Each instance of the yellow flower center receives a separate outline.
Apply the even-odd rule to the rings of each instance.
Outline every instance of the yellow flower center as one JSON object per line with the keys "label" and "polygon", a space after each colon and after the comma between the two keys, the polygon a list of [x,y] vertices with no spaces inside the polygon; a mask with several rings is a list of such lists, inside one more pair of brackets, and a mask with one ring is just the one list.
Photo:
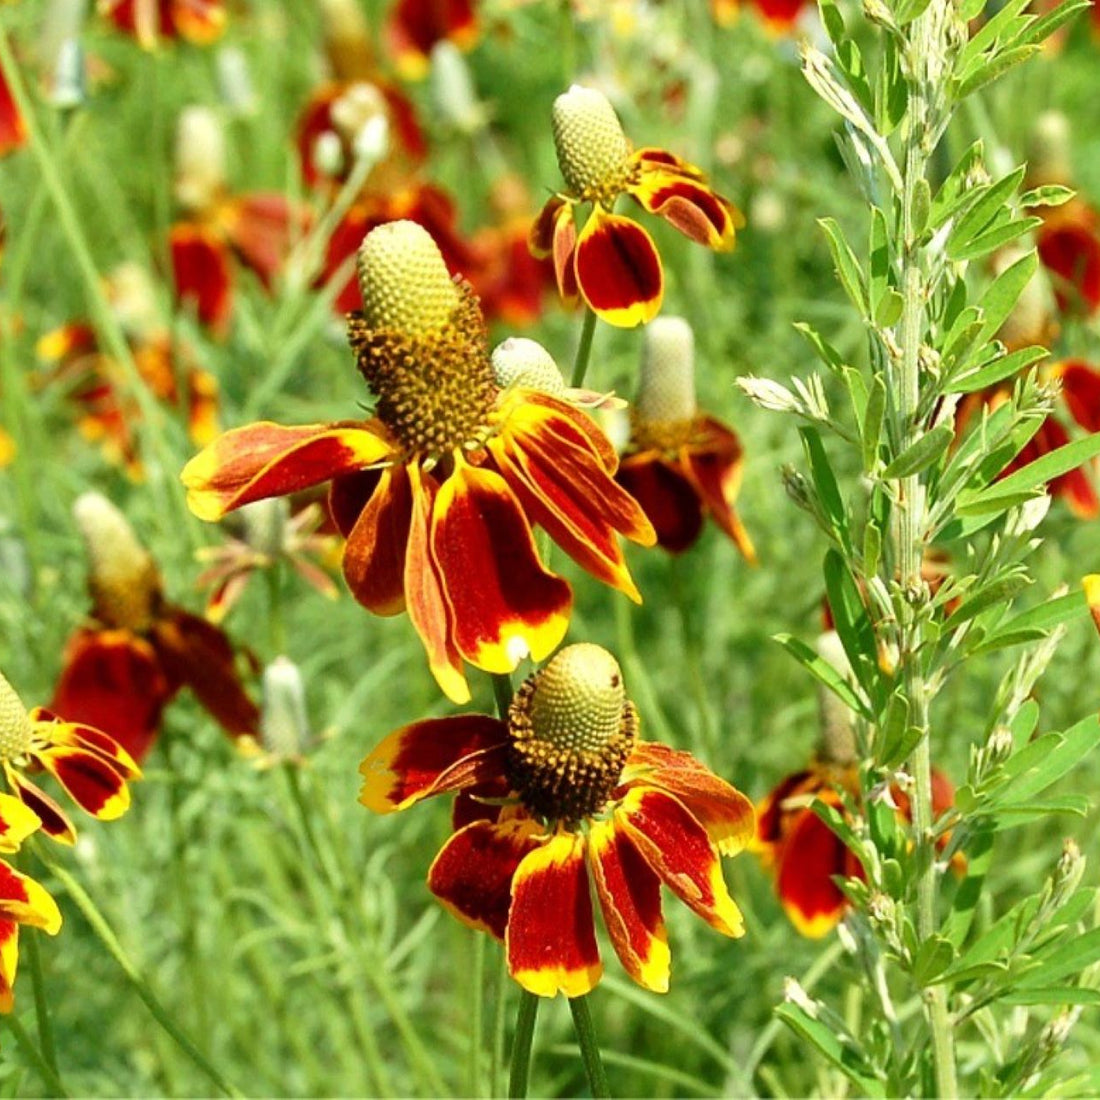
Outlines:
{"label": "yellow flower center", "polygon": [[552,114],[552,129],[560,169],[570,191],[579,200],[598,202],[608,209],[631,182],[633,173],[629,163],[630,145],[612,105],[600,91],[575,85],[555,99]]}
{"label": "yellow flower center", "polygon": [[360,370],[377,399],[375,413],[410,455],[437,456],[484,440],[497,391],[488,351],[486,327],[475,295],[467,283],[453,281],[433,240],[422,227],[406,220],[377,227],[366,237],[359,253],[359,281],[364,303],[363,313],[350,315],[348,333]]}
{"label": "yellow flower center", "polygon": [[637,730],[637,715],[632,703],[626,699],[619,665],[605,649],[589,643],[566,647],[541,670],[527,679],[515,696],[509,711],[510,742],[507,769],[510,783],[528,809],[547,820],[574,823],[598,813],[610,798],[633,746]]}
{"label": "yellow flower center", "polygon": [[74,506],[74,517],[84,540],[89,561],[89,588],[96,616],[107,626],[141,632],[148,629],[156,615],[162,594],[159,573],[151,556],[139,542],[131,526],[121,512],[100,493],[83,493]]}
{"label": "yellow flower center", "polygon": [[32,727],[28,713],[18,696],[6,678],[0,673],[0,760],[9,760],[26,754],[31,745]]}

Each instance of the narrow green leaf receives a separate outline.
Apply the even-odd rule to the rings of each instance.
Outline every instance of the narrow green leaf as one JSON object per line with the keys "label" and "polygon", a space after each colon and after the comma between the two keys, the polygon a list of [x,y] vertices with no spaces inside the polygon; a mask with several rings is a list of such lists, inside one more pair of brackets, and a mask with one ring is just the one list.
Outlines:
{"label": "narrow green leaf", "polygon": [[864,472],[871,472],[875,465],[878,455],[886,402],[885,384],[881,375],[876,373],[868,397],[862,433],[862,446],[863,466]]}
{"label": "narrow green leaf", "polygon": [[1100,990],[1082,987],[1069,986],[1055,987],[1034,987],[1030,986],[1012,988],[997,999],[1002,1003],[1009,1005],[1100,1005]]}
{"label": "narrow green leaf", "polygon": [[865,525],[864,536],[862,568],[864,575],[872,576],[877,574],[881,556],[882,542],[881,528],[872,520],[868,520]]}
{"label": "narrow green leaf", "polygon": [[[1076,191],[1071,188],[1055,184],[1037,186],[1025,192],[1020,199],[1020,204],[1022,208],[1043,207],[1051,208],[1063,205],[1075,197]],[[1083,0],[1080,4],[1075,5],[1077,10],[1090,6],[1088,0]],[[1070,3],[1062,6],[1069,7]]]}
{"label": "narrow green leaf", "polygon": [[1028,499],[1029,494],[1045,486],[1049,481],[1078,467],[1100,454],[1100,432],[1069,443],[1043,456],[978,493],[968,500],[966,506],[973,509],[989,505],[998,506],[1002,501],[1015,498],[1017,502]]}
{"label": "narrow green leaf", "polygon": [[874,322],[882,328],[888,328],[895,324],[900,318],[904,307],[904,300],[901,294],[891,288],[884,292],[882,296],[877,302],[874,309]]}
{"label": "narrow green leaf", "polygon": [[824,364],[832,371],[838,375],[842,375],[845,369],[845,363],[839,352],[810,325],[804,322],[795,322],[793,326],[813,347]]}
{"label": "narrow green leaf", "polygon": [[1067,1],[1036,19],[1025,31],[1014,40],[1013,45],[1021,45],[1040,44],[1066,23],[1080,12],[1092,6],[1089,0],[1065,0]]}
{"label": "narrow green leaf", "polygon": [[1003,633],[1013,633],[1021,631],[1039,631],[1045,633],[1063,624],[1078,618],[1083,618],[1089,610],[1082,590],[1078,589],[1063,596],[1049,600],[1014,617],[1001,624],[995,634],[990,637],[989,641]]}
{"label": "narrow green leaf", "polygon": [[928,225],[933,230],[940,228],[949,219],[960,213],[962,207],[970,205],[979,198],[984,189],[972,187],[968,185],[973,167],[983,161],[984,151],[983,142],[979,139],[967,148],[938,190],[933,200]]}
{"label": "narrow green leaf", "polygon": [[846,1044],[828,1027],[808,1014],[801,1007],[786,1002],[775,1009],[775,1015],[814,1048],[863,1092],[872,1097],[883,1097],[886,1093],[883,1083],[873,1075],[873,1070],[861,1052]]}
{"label": "narrow green leaf", "polygon": [[843,499],[824,446],[816,429],[812,427],[804,427],[799,429],[809,464],[813,482],[823,509],[838,540],[850,550],[850,543],[847,514]]}
{"label": "narrow green leaf", "polygon": [[844,559],[836,549],[831,548],[826,552],[823,570],[827,597],[837,633],[857,679],[873,702],[884,701],[882,679],[878,661],[878,643],[874,628],[858,587]]}
{"label": "narrow green leaf", "polygon": [[1035,363],[1049,356],[1050,352],[1046,348],[1036,345],[1015,351],[1006,355],[1001,355],[978,369],[960,375],[949,382],[945,388],[947,393],[966,393],[975,392],[1014,376]]}
{"label": "narrow green leaf", "polygon": [[980,197],[958,220],[949,233],[947,244],[948,255],[953,257],[953,249],[963,246],[988,228],[994,220],[1006,207],[1007,201],[1023,181],[1027,166],[1021,165],[994,183],[982,187]]}
{"label": "narrow green leaf", "polygon": [[952,426],[942,423],[919,438],[888,464],[881,475],[883,479],[898,479],[914,475],[933,465],[946,451],[953,441],[955,433]]}
{"label": "narrow green leaf", "polygon": [[1036,970],[1027,972],[1025,981],[1028,986],[1038,987],[1051,986],[1063,979],[1077,976],[1088,966],[1100,960],[1100,927],[1067,940],[1045,955],[1040,966]]}
{"label": "narrow green leaf", "polygon": [[999,604],[1007,603],[1032,581],[1024,572],[1017,572],[999,577],[976,590],[948,617],[944,624],[944,631],[951,631],[985,611]]}
{"label": "narrow green leaf", "polygon": [[1084,719],[1062,733],[1058,742],[1052,747],[1036,762],[1034,767],[1014,778],[995,792],[992,797],[993,806],[999,812],[1012,803],[1029,804],[1041,793],[1079,764],[1100,742],[1100,720],[1094,715]]}
{"label": "narrow green leaf", "polygon": [[868,399],[867,385],[863,373],[851,367],[844,367],[843,376],[849,395],[858,428],[862,433]]}
{"label": "narrow green leaf", "polygon": [[948,250],[949,258],[958,261],[981,258],[994,252],[1041,225],[1042,219],[1037,217],[1025,217],[1009,221],[977,236],[964,246]]}
{"label": "narrow green leaf", "polygon": [[994,336],[1011,313],[1025,287],[1038,269],[1038,256],[1035,250],[1031,250],[1000,273],[993,281],[978,302],[985,321],[984,338],[988,339]]}
{"label": "narrow green leaf", "polygon": [[923,987],[933,984],[954,961],[955,953],[953,944],[943,936],[933,935],[922,942],[913,961],[912,976],[918,986]]}
{"label": "narrow green leaf", "polygon": [[972,35],[959,56],[958,65],[960,69],[965,69],[980,58],[983,52],[997,40],[1028,5],[1029,0],[1009,0]]}
{"label": "narrow green leaf", "polygon": [[910,219],[914,233],[917,239],[922,237],[928,225],[932,203],[930,182],[924,177],[919,177],[915,182],[912,201],[910,209]]}
{"label": "narrow green leaf", "polygon": [[846,240],[838,223],[833,218],[824,218],[817,221],[825,233],[833,259],[837,275],[850,299],[864,317],[868,316],[868,308],[864,290],[864,277],[858,261]]}
{"label": "narrow green leaf", "polygon": [[874,717],[867,705],[862,701],[848,681],[828,662],[813,649],[801,641],[787,634],[774,635],[774,640],[784,647],[818,682],[831,691],[853,711],[869,721],[873,721]]}
{"label": "narrow green leaf", "polygon": [[957,947],[961,946],[969,931],[983,890],[985,878],[992,863],[994,847],[994,835],[991,829],[979,828],[975,832],[966,848],[967,859],[965,876],[952,901],[951,909],[942,928],[943,934]]}
{"label": "narrow green leaf", "polygon": [[998,79],[1015,66],[1031,58],[1041,49],[1040,45],[1030,44],[1009,49],[997,54],[986,63],[981,63],[960,82],[955,94],[958,99],[964,98]]}

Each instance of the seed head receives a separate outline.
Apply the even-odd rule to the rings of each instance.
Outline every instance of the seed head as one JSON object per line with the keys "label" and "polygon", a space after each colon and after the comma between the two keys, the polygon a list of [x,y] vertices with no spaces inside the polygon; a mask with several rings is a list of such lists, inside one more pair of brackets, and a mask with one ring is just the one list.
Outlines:
{"label": "seed head", "polygon": [[175,153],[175,196],[180,205],[190,211],[202,211],[209,208],[218,198],[225,185],[225,165],[226,157],[224,133],[217,115],[209,107],[189,106],[181,112],[177,126]]}
{"label": "seed head", "polygon": [[696,410],[694,372],[694,334],[686,321],[677,317],[658,317],[646,328],[637,403],[638,412],[643,421],[672,423],[689,420],[694,417]]}
{"label": "seed head", "polygon": [[0,760],[6,760],[21,754],[29,747],[31,736],[31,725],[28,713],[22,702],[7,679],[0,672]]}
{"label": "seed head", "polygon": [[97,615],[106,625],[141,632],[151,624],[161,593],[159,574],[151,556],[141,544],[125,516],[102,494],[91,492],[80,495],[74,506],[73,515],[84,541],[89,561],[89,588]]}
{"label": "seed head", "polygon": [[309,738],[309,731],[302,678],[298,667],[285,656],[279,656],[268,665],[263,674],[261,732],[264,749],[275,756],[290,758],[300,754]]}
{"label": "seed head", "polygon": [[1034,124],[1030,137],[1028,155],[1029,166],[1028,181],[1031,186],[1052,184],[1071,185],[1074,177],[1071,160],[1072,134],[1069,119],[1061,111],[1049,110],[1040,114]]}
{"label": "seed head", "polygon": [[269,558],[275,559],[286,550],[287,526],[289,515],[289,506],[285,498],[276,497],[256,501],[242,507],[238,512],[243,520],[245,540],[250,547]]}
{"label": "seed head", "polygon": [[630,152],[630,146],[614,109],[606,97],[597,90],[574,85],[568,91],[558,96],[553,106],[552,117],[553,134],[559,165],[569,189],[580,198],[602,198],[605,202],[622,189],[626,179],[626,162]]}
{"label": "seed head", "polygon": [[379,331],[394,331],[409,334],[426,334],[443,328],[460,303],[460,294],[433,239],[423,227],[411,221],[401,220],[378,226],[365,237],[358,254],[358,279],[363,301],[363,316],[368,328]]}
{"label": "seed head", "polygon": [[565,384],[560,370],[550,353],[540,344],[528,338],[510,337],[497,346],[492,353],[492,366],[496,382],[503,389],[513,386],[531,389],[557,396],[564,392]]}
{"label": "seed head", "polygon": [[598,645],[583,643],[566,647],[543,668],[531,699],[530,714],[532,729],[540,739],[563,749],[600,752],[620,730],[625,694],[620,667],[612,655]]}

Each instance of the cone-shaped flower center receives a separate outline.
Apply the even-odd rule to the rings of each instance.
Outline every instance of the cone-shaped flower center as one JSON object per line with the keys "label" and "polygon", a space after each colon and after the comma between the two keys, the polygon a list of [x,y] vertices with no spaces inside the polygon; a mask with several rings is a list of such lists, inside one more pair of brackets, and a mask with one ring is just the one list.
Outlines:
{"label": "cone-shaped flower center", "polygon": [[633,705],[626,699],[620,669],[615,659],[598,645],[582,644],[565,648],[541,670],[530,677],[518,691],[509,710],[510,745],[508,767],[510,781],[528,809],[550,821],[577,822],[600,811],[614,790],[636,737],[637,719]]}
{"label": "cone-shaped flower center", "polygon": [[630,178],[629,156],[630,146],[614,109],[605,96],[596,90],[573,85],[568,91],[558,96],[552,109],[552,128],[559,165],[568,187],[574,196],[585,201],[598,201],[608,208],[621,192],[625,190]]}
{"label": "cone-shaped flower center", "polygon": [[503,389],[513,386],[531,389],[557,396],[565,392],[565,383],[560,370],[550,353],[536,341],[521,337],[510,337],[497,346],[493,352],[491,362],[497,384]]}
{"label": "cone-shaped flower center", "polygon": [[175,184],[175,197],[184,209],[191,212],[202,212],[210,208],[224,190],[226,178],[225,165],[226,158],[224,134],[217,116],[210,108],[190,105],[181,112],[177,126],[175,154],[176,171]]}
{"label": "cone-shaped flower center", "polygon": [[160,577],[152,557],[139,542],[129,522],[112,503],[99,493],[84,493],[74,504],[74,517],[85,543],[89,561],[89,588],[97,616],[107,626],[141,632],[151,625],[161,597]]}
{"label": "cone-shaped flower center", "polygon": [[27,710],[6,678],[0,673],[0,760],[8,760],[25,754],[30,749],[32,728]]}
{"label": "cone-shaped flower center", "polygon": [[693,333],[686,321],[677,317],[657,317],[645,330],[639,387],[634,412],[634,437],[641,447],[674,448],[687,440],[696,412]]}
{"label": "cone-shaped flower center", "polygon": [[437,456],[483,437],[496,393],[483,318],[473,292],[466,284],[453,281],[433,239],[421,226],[409,221],[396,221],[371,230],[360,247],[358,277],[364,305],[363,313],[349,318],[349,339],[358,356],[358,365],[377,399],[376,414],[412,455]]}

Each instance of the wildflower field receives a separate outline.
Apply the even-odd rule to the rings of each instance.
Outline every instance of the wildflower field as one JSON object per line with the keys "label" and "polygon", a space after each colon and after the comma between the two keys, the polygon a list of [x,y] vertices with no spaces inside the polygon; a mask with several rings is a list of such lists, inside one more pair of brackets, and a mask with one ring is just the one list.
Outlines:
{"label": "wildflower field", "polygon": [[0,1088],[9,1096],[1080,1096],[1100,1094],[1100,802],[1100,123],[1095,92],[1100,16],[1088,0],[423,0],[15,0],[0,4]]}

